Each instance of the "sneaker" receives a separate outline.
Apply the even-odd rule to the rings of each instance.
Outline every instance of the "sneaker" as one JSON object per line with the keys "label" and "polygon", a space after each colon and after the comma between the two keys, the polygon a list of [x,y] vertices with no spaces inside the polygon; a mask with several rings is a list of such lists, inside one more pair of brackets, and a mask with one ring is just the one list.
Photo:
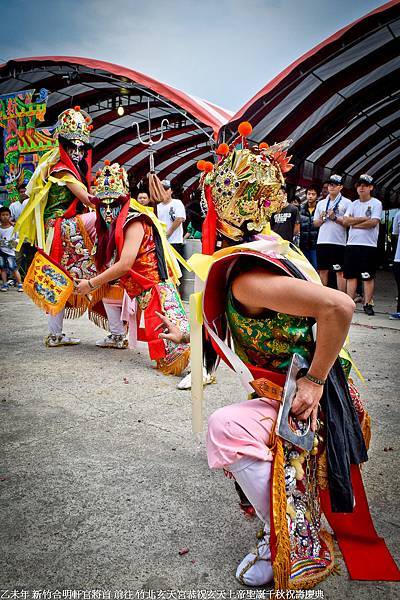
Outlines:
{"label": "sneaker", "polygon": [[394,320],[400,320],[400,312],[396,312],[394,313],[393,313],[389,315],[389,319]]}
{"label": "sneaker", "polygon": [[49,334],[45,339],[45,343],[46,347],[53,347],[73,345],[77,345],[80,343],[80,339],[76,338],[68,337],[64,333],[57,335]]}
{"label": "sneaker", "polygon": [[243,585],[255,587],[263,586],[271,582],[274,576],[271,561],[271,553],[269,545],[269,533],[264,532],[254,552],[250,552],[241,562],[238,567],[236,573],[236,577],[241,584]]}
{"label": "sneaker", "polygon": [[98,347],[109,348],[124,349],[128,347],[128,341],[124,334],[110,334],[102,340],[98,340],[95,345]]}
{"label": "sneaker", "polygon": [[17,287],[17,291],[21,293],[24,291],[23,288],[22,284],[18,284]]}
{"label": "sneaker", "polygon": [[375,315],[373,307],[371,304],[365,304],[363,307],[364,312],[369,316],[373,316]]}
{"label": "sneaker", "polygon": [[[184,376],[178,384],[177,389],[183,390],[187,390],[191,389],[191,372],[190,372],[185,376]],[[203,386],[211,384],[216,382],[216,378],[215,375],[207,373],[205,368],[203,366]]]}
{"label": "sneaker", "polygon": [[3,284],[0,289],[1,292],[7,292],[8,290],[9,289],[7,284]]}

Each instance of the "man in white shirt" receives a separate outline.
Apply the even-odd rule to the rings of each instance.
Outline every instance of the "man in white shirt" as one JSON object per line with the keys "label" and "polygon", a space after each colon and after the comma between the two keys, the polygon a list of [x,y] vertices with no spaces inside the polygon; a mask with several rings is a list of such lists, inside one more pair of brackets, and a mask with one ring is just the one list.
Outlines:
{"label": "man in white shirt", "polygon": [[397,286],[397,311],[389,316],[389,319],[393,319],[400,320],[400,209],[396,214],[393,220],[392,231],[393,240],[397,239],[396,250],[395,254],[393,267],[393,271]]}
{"label": "man in white shirt", "polygon": [[175,249],[182,255],[183,247],[183,224],[186,219],[186,213],[184,205],[180,200],[172,198],[172,192],[170,180],[164,180],[162,183],[165,193],[165,198],[157,206],[157,213],[158,219],[166,225],[166,235],[168,240]]}
{"label": "man in white shirt", "polygon": [[19,199],[11,203],[9,207],[11,215],[11,221],[14,225],[21,214],[27,203],[29,199],[26,193],[26,186],[25,182],[18,186]]}
{"label": "man in white shirt", "polygon": [[314,215],[314,226],[319,228],[317,243],[317,264],[320,277],[323,285],[328,286],[329,271],[336,271],[337,287],[340,291],[346,292],[346,282],[343,276],[344,257],[346,242],[346,226],[343,220],[346,210],[352,205],[351,200],[342,196],[341,191],[343,187],[343,181],[340,175],[335,174],[330,176],[328,183],[328,196],[318,202]]}
{"label": "man in white shirt", "polygon": [[371,195],[374,187],[373,178],[368,174],[363,174],[359,177],[356,187],[359,198],[353,202],[346,212],[344,220],[346,226],[350,227],[345,256],[345,263],[344,276],[347,281],[347,292],[350,297],[354,298],[357,286],[357,278],[361,276],[364,286],[364,312],[371,317],[375,313],[372,305],[377,259],[377,247],[380,223],[382,212],[382,203]]}

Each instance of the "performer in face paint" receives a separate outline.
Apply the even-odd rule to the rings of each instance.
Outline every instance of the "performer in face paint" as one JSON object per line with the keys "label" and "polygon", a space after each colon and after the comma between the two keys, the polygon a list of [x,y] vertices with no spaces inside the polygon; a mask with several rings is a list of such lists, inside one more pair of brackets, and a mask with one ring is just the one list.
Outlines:
{"label": "performer in face paint", "polygon": [[[59,115],[56,128],[57,147],[44,155],[41,159],[27,187],[29,200],[16,224],[21,244],[24,240],[36,245],[47,253],[53,263],[60,266],[74,277],[82,277],[86,274],[95,273],[95,267],[90,255],[91,247],[86,247],[84,229],[94,223],[95,215],[87,212],[91,204],[89,190],[90,186],[91,156],[90,135],[92,118],[77,106],[64,111]],[[48,314],[49,334],[44,342],[49,347],[78,344],[80,340],[66,336],[62,330],[64,317],[79,317],[87,309],[87,301],[72,294],[66,303],[66,308],[54,315]],[[33,282],[32,296],[36,295],[35,302],[40,305],[40,294],[42,291],[43,309],[50,305],[45,303],[51,296],[51,290],[47,290]]]}
{"label": "performer in face paint", "polygon": [[105,339],[98,342],[98,346],[112,348],[123,348],[127,346],[124,321],[129,321],[131,338],[139,323],[139,339],[148,342],[150,357],[156,361],[159,369],[168,374],[180,374],[189,361],[189,345],[183,343],[177,344],[159,339],[156,326],[161,323],[156,311],[164,313],[184,330],[188,330],[188,321],[179,295],[173,281],[173,273],[174,265],[169,255],[167,243],[162,228],[153,212],[130,198],[126,171],[117,163],[111,164],[105,160],[105,167],[97,174],[93,188],[96,194],[92,201],[96,208],[96,247],[95,260],[98,274],[90,279],[78,280],[76,291],[80,294],[92,294],[98,287],[115,283],[123,293],[113,302],[105,296],[103,302],[111,332]]}
{"label": "performer in face paint", "polygon": [[[358,465],[366,460],[370,433],[370,420],[353,385],[348,383],[343,366],[349,367],[349,358],[339,360],[355,306],[343,292],[323,288],[316,272],[301,253],[268,229],[269,216],[279,209],[279,191],[284,175],[290,168],[284,145],[249,147],[245,138],[252,129],[249,123],[239,126],[240,138],[229,147],[223,143],[217,152],[221,159],[202,176],[203,198],[209,210],[203,229],[203,252],[212,254],[218,237],[224,247],[213,255],[204,286],[202,306],[204,324],[215,351],[241,376],[247,390],[255,390],[252,399],[220,408],[209,417],[207,442],[208,462],[211,469],[223,469],[235,480],[263,523],[256,550],[247,554],[237,569],[236,575],[241,584],[260,587],[273,581],[276,589],[307,589],[316,585],[336,569],[332,536],[320,525],[322,511],[339,536],[348,535],[356,541],[342,546],[345,560],[351,572],[358,552],[364,553],[362,577],[378,579],[384,571],[396,579],[398,572],[385,545],[381,544],[372,526]],[[278,436],[276,428],[277,417],[288,367],[294,352],[309,362],[308,372],[298,380],[291,411],[291,429],[300,433],[307,418],[315,435],[310,453]],[[160,337],[177,342],[188,336],[163,316]],[[376,571],[376,556],[368,550],[370,542],[379,545],[381,572]],[[225,342],[228,328],[234,345],[234,354]],[[363,517],[352,516],[355,505]],[[317,324],[315,341],[312,332],[313,324]]]}

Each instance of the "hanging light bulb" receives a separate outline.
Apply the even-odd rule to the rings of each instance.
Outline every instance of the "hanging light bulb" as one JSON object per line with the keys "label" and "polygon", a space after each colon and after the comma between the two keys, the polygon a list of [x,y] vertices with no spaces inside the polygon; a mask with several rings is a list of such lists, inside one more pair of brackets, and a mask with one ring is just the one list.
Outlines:
{"label": "hanging light bulb", "polygon": [[124,108],[121,104],[117,109],[117,113],[119,116],[123,116],[124,114]]}

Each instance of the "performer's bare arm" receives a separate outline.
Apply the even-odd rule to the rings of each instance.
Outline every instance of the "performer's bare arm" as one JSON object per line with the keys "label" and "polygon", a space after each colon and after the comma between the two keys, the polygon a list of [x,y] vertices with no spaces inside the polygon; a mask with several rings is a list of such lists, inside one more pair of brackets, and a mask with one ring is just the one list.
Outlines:
{"label": "performer's bare arm", "polygon": [[[90,200],[90,195],[86,189],[82,188],[79,184],[75,183],[69,183],[69,181],[66,185],[76,198],[77,198],[86,206],[91,208],[95,208],[94,207]],[[60,179],[65,175],[70,175],[69,171],[59,171],[51,176]]]}
{"label": "performer's bare arm", "polygon": [[[344,293],[309,282],[267,272],[263,269],[255,269],[250,272],[240,274],[234,281],[232,287],[233,294],[236,299],[243,307],[249,316],[257,317],[265,308],[287,314],[314,318],[317,323],[317,333],[315,353],[310,366],[309,374],[321,380],[325,380],[340,351],[347,336],[355,306],[354,302]],[[324,387],[302,377],[298,382],[297,394],[293,402],[292,411],[299,419],[307,419],[311,414],[312,422],[312,428],[315,430],[318,406]]]}
{"label": "performer's bare arm", "polygon": [[110,267],[90,280],[90,285],[88,280],[82,279],[76,287],[76,291],[81,294],[89,294],[93,289],[112,281],[117,280],[128,272],[132,267],[134,263],[142,241],[144,236],[144,230],[142,224],[138,221],[134,221],[126,228],[126,234],[124,243],[119,260]]}

